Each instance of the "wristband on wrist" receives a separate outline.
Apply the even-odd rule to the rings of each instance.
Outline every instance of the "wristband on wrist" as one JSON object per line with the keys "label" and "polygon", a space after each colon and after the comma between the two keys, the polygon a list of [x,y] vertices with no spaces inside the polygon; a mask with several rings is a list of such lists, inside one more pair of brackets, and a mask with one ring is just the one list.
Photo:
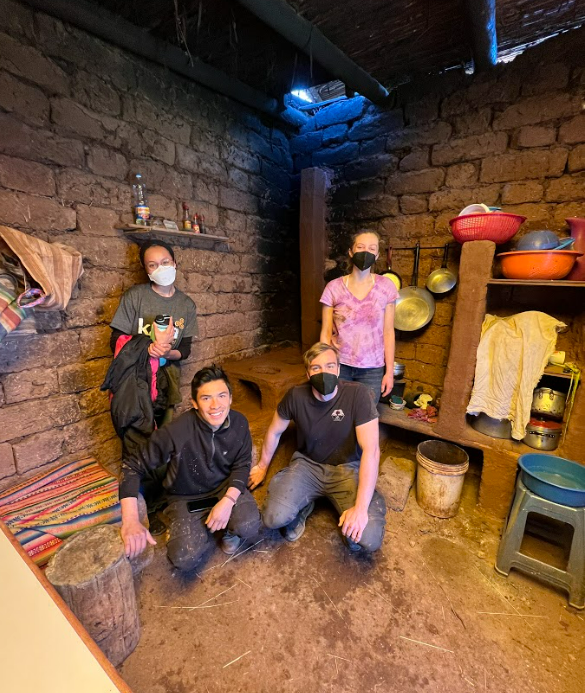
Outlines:
{"label": "wristband on wrist", "polygon": [[236,503],[236,501],[233,497],[226,493],[224,496],[224,498],[226,498],[232,501],[233,505],[237,504]]}

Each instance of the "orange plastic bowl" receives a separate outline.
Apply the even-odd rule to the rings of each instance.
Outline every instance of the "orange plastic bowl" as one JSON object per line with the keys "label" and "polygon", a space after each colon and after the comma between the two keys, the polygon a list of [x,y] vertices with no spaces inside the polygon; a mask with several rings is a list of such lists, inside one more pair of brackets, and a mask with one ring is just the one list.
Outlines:
{"label": "orange plastic bowl", "polygon": [[573,267],[577,258],[584,254],[577,251],[565,250],[533,250],[529,251],[514,251],[497,254],[501,261],[503,276],[510,279],[545,280],[563,279],[569,274]]}

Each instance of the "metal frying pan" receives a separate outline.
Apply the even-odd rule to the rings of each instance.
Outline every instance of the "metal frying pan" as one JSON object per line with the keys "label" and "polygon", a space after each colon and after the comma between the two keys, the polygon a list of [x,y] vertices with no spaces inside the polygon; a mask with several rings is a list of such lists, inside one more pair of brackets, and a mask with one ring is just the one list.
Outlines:
{"label": "metal frying pan", "polygon": [[395,316],[395,328],[402,331],[414,331],[420,329],[428,324],[433,318],[435,311],[435,302],[433,297],[429,291],[423,288],[417,288],[420,251],[420,243],[417,243],[415,251],[415,259],[411,286],[401,289],[396,303]]}
{"label": "metal frying pan", "polygon": [[400,276],[396,272],[392,270],[392,247],[389,246],[387,250],[387,269],[383,276],[389,278],[395,284],[398,291],[402,288],[402,280]]}
{"label": "metal frying pan", "polygon": [[435,294],[443,294],[453,289],[457,282],[457,277],[452,271],[448,269],[447,265],[449,249],[449,243],[445,244],[443,260],[441,267],[431,272],[426,282],[426,286],[428,290]]}

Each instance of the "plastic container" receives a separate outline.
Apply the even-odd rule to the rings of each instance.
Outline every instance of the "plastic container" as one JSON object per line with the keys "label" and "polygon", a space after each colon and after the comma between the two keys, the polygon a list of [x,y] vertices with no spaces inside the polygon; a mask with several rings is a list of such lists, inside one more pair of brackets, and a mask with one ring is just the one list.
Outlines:
{"label": "plastic container", "polygon": [[549,230],[537,230],[525,234],[518,242],[516,246],[516,250],[547,250],[556,248],[560,242],[557,234]]}
{"label": "plastic container", "polygon": [[576,260],[582,253],[570,250],[534,250],[532,251],[514,251],[498,254],[497,257],[501,259],[502,272],[505,278],[514,279],[543,280],[557,280],[565,278],[570,272]]}
{"label": "plastic container", "polygon": [[521,472],[521,478],[526,487],[534,493],[553,502],[572,507],[585,507],[585,466],[569,460],[552,455],[536,453],[530,453],[519,456],[518,462]]}
{"label": "plastic container", "polygon": [[[571,236],[574,240],[573,250],[585,253],[585,218],[572,217],[565,219],[571,230]],[[577,259],[571,271],[567,277],[568,280],[575,281],[585,281],[585,254]]]}
{"label": "plastic container", "polygon": [[474,214],[455,217],[449,221],[454,239],[461,243],[476,240],[489,240],[499,244],[506,243],[516,234],[526,217],[518,215],[496,212],[485,214]]}
{"label": "plastic container", "polygon": [[136,173],[132,185],[134,199],[135,223],[139,225],[147,225],[150,218],[150,210],[146,187],[143,179],[141,173]]}
{"label": "plastic container", "polygon": [[431,440],[420,443],[417,449],[417,501],[420,507],[429,515],[441,518],[449,518],[455,516],[459,509],[464,479],[469,466],[469,459],[467,453],[461,448],[455,445],[441,441]]}
{"label": "plastic container", "polygon": [[475,203],[477,204],[472,204],[465,207],[459,214],[459,216],[465,216],[473,214],[486,214],[490,213],[490,208],[482,203]]}

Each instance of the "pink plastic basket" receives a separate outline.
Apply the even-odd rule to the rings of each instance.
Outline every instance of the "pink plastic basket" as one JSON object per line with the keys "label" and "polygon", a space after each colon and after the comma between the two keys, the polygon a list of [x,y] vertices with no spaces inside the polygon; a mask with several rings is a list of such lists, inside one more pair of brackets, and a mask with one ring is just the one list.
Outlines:
{"label": "pink plastic basket", "polygon": [[460,243],[476,240],[489,240],[499,244],[507,242],[516,234],[526,217],[508,213],[494,212],[490,213],[464,215],[453,218],[449,222],[454,238]]}

